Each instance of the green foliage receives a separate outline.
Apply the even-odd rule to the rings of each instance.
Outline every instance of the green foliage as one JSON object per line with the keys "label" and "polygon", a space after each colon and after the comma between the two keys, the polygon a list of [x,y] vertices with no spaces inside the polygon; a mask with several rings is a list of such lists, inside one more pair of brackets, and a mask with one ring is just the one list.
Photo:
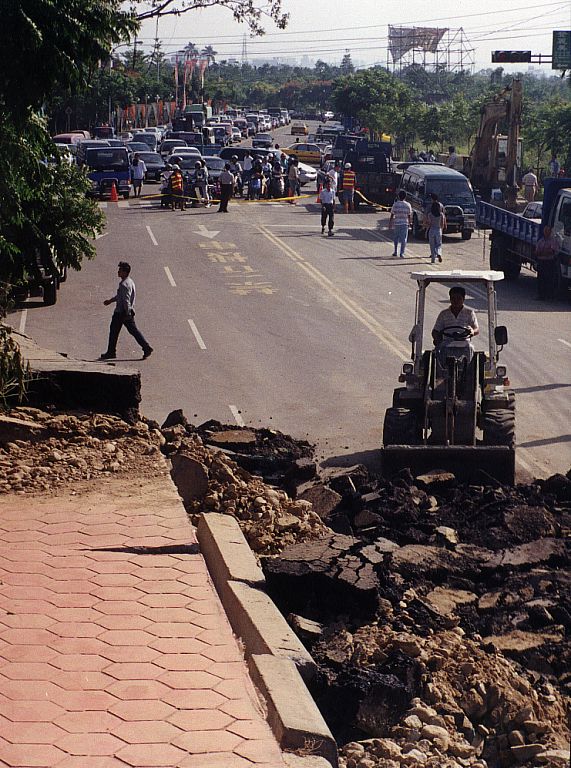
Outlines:
{"label": "green foliage", "polygon": [[11,404],[20,404],[24,398],[30,376],[29,364],[25,363],[20,351],[19,347],[10,334],[10,329],[1,322],[5,317],[9,304],[8,286],[0,284],[0,403],[5,409]]}
{"label": "green foliage", "polygon": [[107,58],[110,48],[136,31],[137,23],[133,15],[120,9],[120,0],[0,0],[2,24],[0,28],[0,99],[15,118],[25,120],[29,109],[39,109],[54,88],[75,89],[85,87],[98,61]]}
{"label": "green foliage", "polygon": [[413,91],[382,67],[359,71],[352,76],[339,78],[332,93],[336,112],[357,118],[361,124],[374,130],[395,133],[404,128],[410,118],[413,102]]}
{"label": "green foliage", "polygon": [[0,176],[3,180],[0,191],[0,280],[16,283],[24,280],[33,272],[37,257],[52,254],[60,265],[79,269],[83,258],[93,258],[95,250],[90,239],[103,228],[104,217],[98,207],[85,196],[91,184],[79,167],[57,161],[49,165],[44,161],[55,152],[42,119],[31,115],[26,123],[16,125],[9,114],[0,115]]}

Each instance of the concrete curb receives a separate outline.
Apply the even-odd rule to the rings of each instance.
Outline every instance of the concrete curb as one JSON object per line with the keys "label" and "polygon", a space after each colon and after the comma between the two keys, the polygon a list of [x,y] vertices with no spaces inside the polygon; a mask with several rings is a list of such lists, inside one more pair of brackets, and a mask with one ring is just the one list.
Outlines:
{"label": "concrete curb", "polygon": [[202,553],[233,630],[244,642],[246,656],[252,677],[267,702],[269,723],[282,748],[289,751],[300,750],[299,760],[309,768],[320,768],[323,764],[338,767],[338,756],[336,742],[303,681],[312,678],[316,671],[316,663],[265,592],[265,578],[235,518],[218,513],[206,513],[201,515],[197,530],[197,535]]}

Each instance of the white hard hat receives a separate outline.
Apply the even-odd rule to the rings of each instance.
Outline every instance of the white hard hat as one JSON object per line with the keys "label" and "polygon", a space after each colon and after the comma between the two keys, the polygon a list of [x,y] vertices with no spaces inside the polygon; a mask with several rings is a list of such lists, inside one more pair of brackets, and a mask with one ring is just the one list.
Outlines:
{"label": "white hard hat", "polygon": [[345,169],[349,169],[351,168],[351,164],[349,163],[345,163],[344,167]]}

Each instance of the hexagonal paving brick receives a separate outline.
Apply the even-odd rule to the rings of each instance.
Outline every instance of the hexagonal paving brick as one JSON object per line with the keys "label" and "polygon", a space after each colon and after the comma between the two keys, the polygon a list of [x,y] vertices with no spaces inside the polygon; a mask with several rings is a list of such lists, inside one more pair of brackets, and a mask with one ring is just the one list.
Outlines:
{"label": "hexagonal paving brick", "polygon": [[184,751],[168,744],[143,744],[141,745],[129,745],[119,750],[116,755],[120,759],[134,768],[151,768],[157,766],[177,766],[185,755]]}
{"label": "hexagonal paving brick", "polygon": [[129,700],[117,702],[111,706],[110,711],[112,714],[124,721],[154,721],[165,720],[175,712],[175,707],[171,706],[163,701],[159,700]]}
{"label": "hexagonal paving brick", "polygon": [[9,766],[23,766],[30,768],[37,766],[40,768],[46,768],[46,766],[54,766],[61,762],[65,757],[65,753],[51,745],[41,744],[10,744],[6,742],[0,742],[0,761]]}
{"label": "hexagonal paving brick", "polygon": [[11,615],[3,615],[2,620],[3,625],[9,628],[44,629],[46,629],[54,623],[54,619],[50,617],[39,614],[13,614]]}
{"label": "hexagonal paving brick", "polygon": [[66,733],[54,724],[47,722],[27,722],[24,726],[22,722],[11,722],[7,720],[2,723],[1,731],[2,738],[11,743],[16,744],[53,744]]}
{"label": "hexagonal paving brick", "polygon": [[39,680],[50,681],[57,673],[53,666],[47,663],[29,662],[16,662],[5,665],[2,669],[2,675],[11,680],[30,681]]}
{"label": "hexagonal paving brick", "polygon": [[[179,711],[169,718],[169,722],[177,726],[186,732],[191,731],[208,731],[225,729],[235,721],[232,717],[216,709],[188,709]],[[241,736],[240,733],[235,735]]]}
{"label": "hexagonal paving brick", "polygon": [[132,615],[104,615],[102,614],[100,619],[97,620],[97,624],[103,629],[112,630],[144,630],[150,625],[149,621],[140,616]]}
{"label": "hexagonal paving brick", "polygon": [[[163,698],[163,701],[173,706],[182,710],[188,709],[195,710],[220,708],[229,702],[223,695],[211,690],[172,690]],[[247,719],[256,716],[257,712],[253,714],[249,714]],[[176,724],[176,720],[168,719]]]}
{"label": "hexagonal paving brick", "polygon": [[49,646],[61,654],[80,655],[84,654],[91,655],[101,655],[110,647],[96,638],[88,637],[54,637]]}
{"label": "hexagonal paving brick", "polygon": [[163,654],[156,659],[153,663],[165,670],[174,671],[178,670],[183,671],[206,671],[213,661],[200,654]]}
{"label": "hexagonal paving brick", "polygon": [[82,622],[78,623],[70,622],[57,622],[50,626],[49,631],[54,635],[64,638],[94,638],[106,631],[96,624],[88,622]]}
{"label": "hexagonal paving brick", "polygon": [[138,680],[136,681],[118,681],[112,684],[107,688],[107,692],[119,699],[127,700],[150,699],[163,699],[169,692],[169,688],[158,681],[152,680]]}
{"label": "hexagonal paving brick", "polygon": [[209,646],[205,643],[194,638],[160,638],[154,639],[150,646],[161,653],[180,653],[184,654],[189,653],[203,653]]}
{"label": "hexagonal paving brick", "polygon": [[145,594],[145,596],[138,601],[141,604],[157,608],[181,608],[190,605],[190,600],[187,596],[179,594]]}
{"label": "hexagonal paving brick", "polygon": [[76,711],[109,710],[112,705],[118,700],[107,692],[98,690],[92,691],[67,691],[62,688],[57,688],[51,698],[52,701],[68,711]]}
{"label": "hexagonal paving brick", "polygon": [[134,587],[127,587],[108,586],[104,587],[99,587],[91,592],[101,600],[118,601],[137,601],[139,597],[143,596],[140,590]]}
{"label": "hexagonal paving brick", "polygon": [[[197,754],[189,755],[178,764],[178,768],[253,768],[253,764],[247,759],[233,753],[225,752],[226,753],[203,754]],[[278,768],[278,765],[283,767],[283,761],[278,764],[273,764],[259,767],[262,768]]]}
{"label": "hexagonal paving brick", "polygon": [[114,734],[128,744],[147,744],[168,743],[172,742],[175,737],[181,734],[181,730],[170,723],[153,720],[151,721],[138,721],[124,722],[114,729]]}
{"label": "hexagonal paving brick", "polygon": [[5,645],[0,650],[0,657],[8,661],[17,662],[47,662],[58,657],[59,653],[55,650],[46,646],[23,645]]}
{"label": "hexagonal paving brick", "polygon": [[281,760],[281,753],[274,738],[268,739],[262,740],[252,740],[244,741],[235,748],[235,752],[239,755],[245,757],[255,763],[269,763],[273,760]]}
{"label": "hexagonal paving brick", "polygon": [[254,720],[260,718],[260,713],[255,707],[253,703],[238,699],[226,701],[217,707],[221,711],[231,716],[237,720]]}
{"label": "hexagonal paving brick", "polygon": [[260,719],[258,720],[236,720],[227,726],[228,730],[246,739],[272,739],[272,732],[269,725],[266,721]]}
{"label": "hexagonal paving brick", "polygon": [[153,635],[141,630],[108,630],[99,635],[99,639],[111,645],[129,646],[130,645],[144,645],[152,641]]}
{"label": "hexagonal paving brick", "polygon": [[153,582],[162,581],[169,581],[176,580],[180,574],[175,568],[169,567],[141,567],[137,573],[137,577],[144,580]]}
{"label": "hexagonal paving brick", "polygon": [[104,615],[141,615],[146,608],[137,601],[118,601],[99,601],[93,606],[95,610]]}
{"label": "hexagonal paving brick", "polygon": [[211,689],[217,684],[218,678],[203,671],[170,671],[162,674],[159,678],[160,682],[174,689],[186,689],[190,690]]}
{"label": "hexagonal paving brick", "polygon": [[202,655],[215,662],[224,662],[243,661],[243,657],[237,645],[235,644],[231,644],[224,646],[211,646],[202,651]]}
{"label": "hexagonal paving brick", "polygon": [[242,737],[223,730],[208,730],[204,731],[195,731],[184,733],[174,739],[173,743],[177,746],[191,753],[208,753],[232,751],[243,741]]}
{"label": "hexagonal paving brick", "polygon": [[102,711],[91,711],[87,712],[67,712],[58,717],[53,723],[68,733],[105,733],[113,731],[121,722],[120,718],[108,712]]}
{"label": "hexagonal paving brick", "polygon": [[100,671],[108,664],[107,660],[96,654],[69,654],[60,655],[58,659],[52,661],[52,666],[62,670],[75,671]]}
{"label": "hexagonal paving brick", "polygon": [[194,638],[204,631],[200,626],[196,626],[194,623],[174,623],[164,622],[158,623],[150,624],[146,631],[157,637],[170,638]]}
{"label": "hexagonal paving brick", "polygon": [[8,680],[5,676],[0,676],[0,691],[6,698],[15,701],[43,701],[41,700],[55,701],[54,696],[59,689],[52,683],[45,680]]}
{"label": "hexagonal paving brick", "polygon": [[156,623],[185,623],[192,622],[195,615],[194,612],[187,608],[175,608],[169,607],[167,608],[144,608],[141,612],[143,616]]}
{"label": "hexagonal paving brick", "polygon": [[56,683],[59,687],[67,691],[103,691],[114,682],[114,678],[101,672],[91,671],[77,671],[59,671],[55,677]]}
{"label": "hexagonal paving brick", "polygon": [[102,587],[118,586],[125,587],[134,587],[139,583],[139,579],[135,575],[128,573],[104,573],[96,575],[92,580],[92,583]]}
{"label": "hexagonal paving brick", "polygon": [[49,701],[12,701],[3,696],[0,696],[0,714],[7,719],[13,722],[50,722],[63,713],[64,710],[53,702]]}
{"label": "hexagonal paving brick", "polygon": [[98,733],[67,733],[56,742],[56,746],[69,754],[79,756],[111,756],[115,754],[117,750],[124,746],[124,742],[110,734]]}
{"label": "hexagonal paving brick", "polygon": [[152,661],[161,655],[158,651],[148,646],[111,646],[107,645],[100,655],[112,662],[124,662],[139,663]]}
{"label": "hexagonal paving brick", "polygon": [[111,676],[117,680],[153,680],[158,678],[163,674],[163,670],[159,667],[152,663],[122,662],[110,663],[106,662],[105,673]]}
{"label": "hexagonal paving brick", "polygon": [[177,581],[172,580],[168,581],[144,581],[137,587],[143,592],[149,594],[157,593],[164,594],[174,593],[175,594],[180,594],[182,585]]}

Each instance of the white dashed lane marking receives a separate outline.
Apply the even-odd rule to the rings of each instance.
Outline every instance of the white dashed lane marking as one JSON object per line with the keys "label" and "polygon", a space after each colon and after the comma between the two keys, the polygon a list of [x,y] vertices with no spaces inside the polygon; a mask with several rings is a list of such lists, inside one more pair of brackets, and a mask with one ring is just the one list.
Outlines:
{"label": "white dashed lane marking", "polygon": [[176,287],[176,283],[170,270],[168,266],[163,267],[169,282],[172,287]]}
{"label": "white dashed lane marking", "polygon": [[203,351],[207,349],[205,344],[200,333],[199,332],[197,327],[195,323],[192,319],[188,319],[188,322],[197,342],[199,346]]}
{"label": "white dashed lane marking", "polygon": [[238,426],[243,427],[245,426],[245,423],[238,409],[235,405],[229,405],[229,408]]}
{"label": "white dashed lane marking", "polygon": [[19,333],[24,334],[26,325],[27,315],[28,310],[24,309],[21,313],[20,318],[19,329]]}
{"label": "white dashed lane marking", "polygon": [[566,346],[571,348],[571,343],[563,339],[558,339],[559,342]]}
{"label": "white dashed lane marking", "polygon": [[153,245],[158,246],[158,243],[149,225],[148,226],[147,224],[146,229],[153,244]]}

